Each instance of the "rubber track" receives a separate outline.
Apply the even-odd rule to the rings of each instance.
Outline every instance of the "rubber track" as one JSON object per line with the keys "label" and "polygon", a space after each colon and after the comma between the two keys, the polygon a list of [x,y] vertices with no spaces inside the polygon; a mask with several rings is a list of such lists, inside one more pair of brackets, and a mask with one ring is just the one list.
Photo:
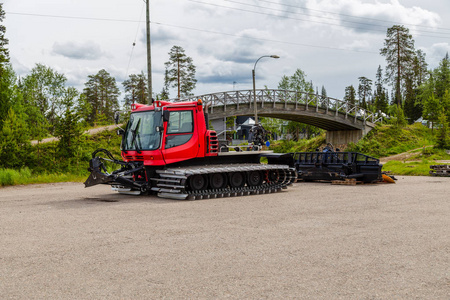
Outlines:
{"label": "rubber track", "polygon": [[[182,200],[193,200],[215,198],[241,196],[256,194],[261,194],[278,192],[295,182],[297,178],[297,173],[295,169],[285,165],[251,164],[242,164],[238,165],[230,165],[226,166],[220,165],[215,165],[200,167],[176,168],[161,170],[157,171],[159,178],[152,178],[152,181],[156,182],[156,186],[150,190],[158,192],[158,197]],[[255,186],[245,186],[238,188],[232,188],[228,187],[220,189],[211,189],[191,191],[186,190],[188,181],[190,176],[201,174],[225,173],[228,174],[236,172],[249,172],[252,171],[278,171],[278,180],[273,182],[268,182],[264,181],[261,185]]]}

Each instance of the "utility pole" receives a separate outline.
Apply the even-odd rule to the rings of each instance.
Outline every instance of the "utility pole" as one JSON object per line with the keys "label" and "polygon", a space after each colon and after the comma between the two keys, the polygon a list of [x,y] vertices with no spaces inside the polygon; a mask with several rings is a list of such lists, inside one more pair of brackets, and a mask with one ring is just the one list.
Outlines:
{"label": "utility pole", "polygon": [[152,101],[152,80],[151,59],[151,53],[150,32],[150,0],[146,0],[146,30],[147,50],[147,61],[148,81],[148,101],[150,105]]}

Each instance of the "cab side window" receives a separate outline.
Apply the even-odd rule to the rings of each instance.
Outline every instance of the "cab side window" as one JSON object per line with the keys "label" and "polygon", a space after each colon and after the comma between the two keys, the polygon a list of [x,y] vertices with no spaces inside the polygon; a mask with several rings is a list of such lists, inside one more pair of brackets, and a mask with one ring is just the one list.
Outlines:
{"label": "cab side window", "polygon": [[189,141],[192,137],[193,129],[193,112],[189,110],[187,111],[171,111],[170,113],[168,125],[167,130],[167,136],[165,145],[165,149],[166,149],[184,144]]}

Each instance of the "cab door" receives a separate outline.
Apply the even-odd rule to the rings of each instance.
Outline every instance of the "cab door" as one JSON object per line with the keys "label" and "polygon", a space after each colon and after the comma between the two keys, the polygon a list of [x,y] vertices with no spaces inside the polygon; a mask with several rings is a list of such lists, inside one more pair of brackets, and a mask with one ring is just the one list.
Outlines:
{"label": "cab door", "polygon": [[191,108],[192,109],[168,108],[169,116],[168,121],[165,122],[165,131],[162,150],[163,156],[166,164],[169,164],[190,159],[197,157],[199,146],[198,135],[194,121],[195,117],[195,110]]}

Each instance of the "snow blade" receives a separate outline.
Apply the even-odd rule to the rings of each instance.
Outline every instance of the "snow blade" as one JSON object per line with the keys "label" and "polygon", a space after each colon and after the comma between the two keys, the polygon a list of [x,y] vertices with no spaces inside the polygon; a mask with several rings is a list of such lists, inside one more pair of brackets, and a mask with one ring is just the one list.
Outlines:
{"label": "snow blade", "polygon": [[95,157],[90,160],[90,165],[89,169],[88,169],[91,173],[87,180],[84,183],[86,188],[87,187],[94,186],[94,185],[101,184],[107,184],[113,181],[113,176],[110,175],[102,172],[102,169],[105,169],[100,157]]}

